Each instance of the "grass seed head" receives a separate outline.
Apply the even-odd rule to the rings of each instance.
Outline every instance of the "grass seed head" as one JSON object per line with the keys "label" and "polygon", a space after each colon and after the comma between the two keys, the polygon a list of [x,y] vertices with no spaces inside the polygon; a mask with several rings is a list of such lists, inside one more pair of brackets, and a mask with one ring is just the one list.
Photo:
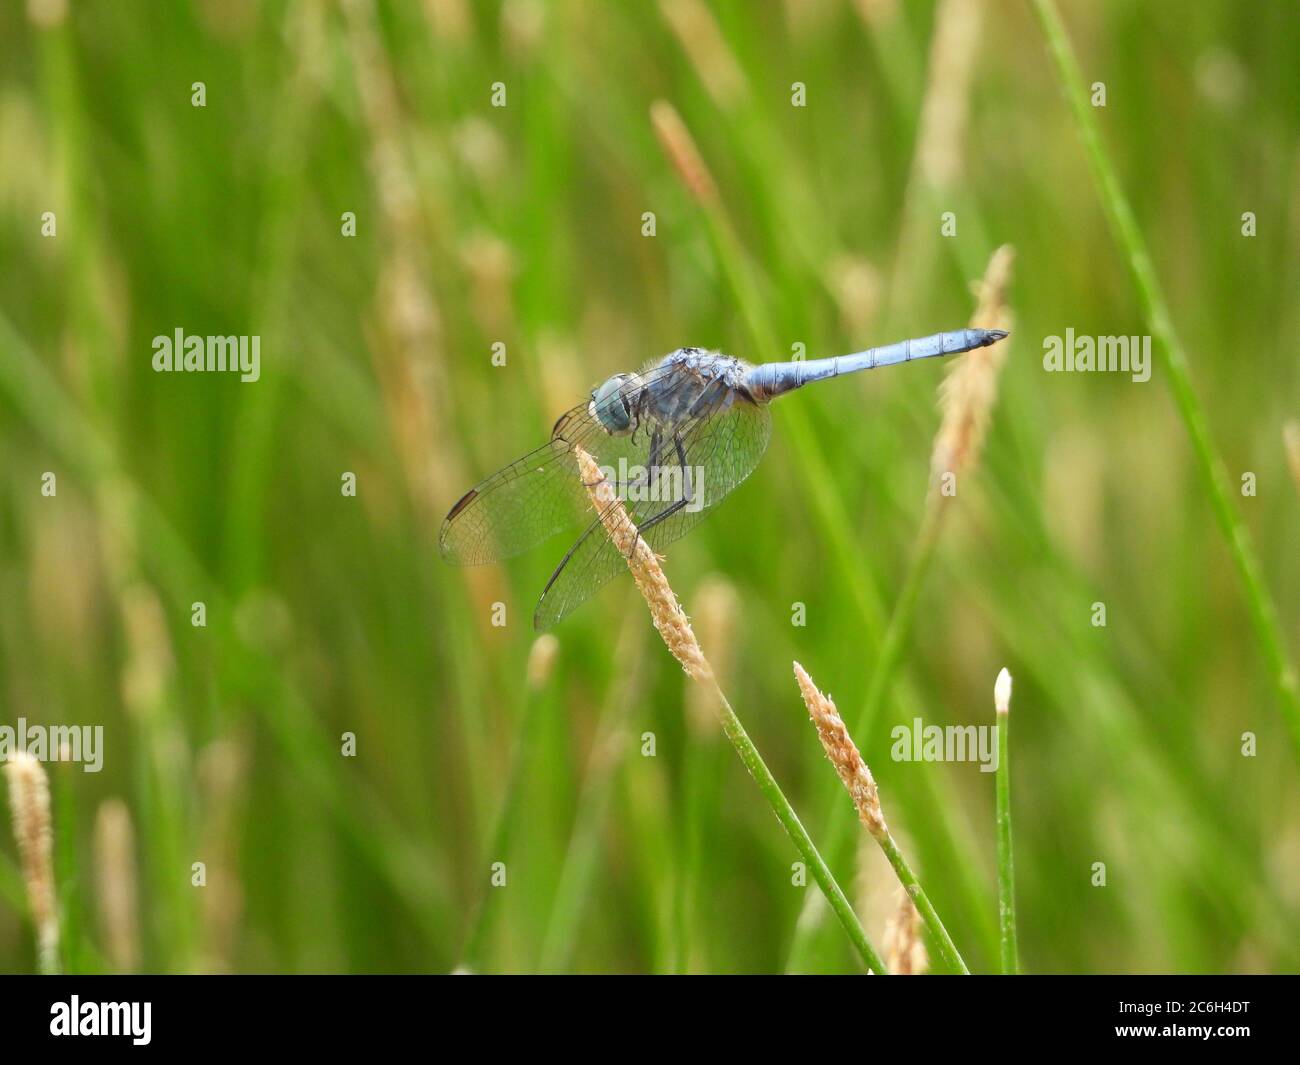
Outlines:
{"label": "grass seed head", "polygon": [[920,934],[921,917],[913,901],[904,889],[899,888],[900,901],[896,911],[886,924],[884,943],[887,965],[891,975],[923,975],[928,969],[928,956]]}
{"label": "grass seed head", "polygon": [[527,660],[526,673],[527,684],[530,690],[537,691],[544,687],[552,673],[559,650],[559,640],[552,634],[547,633],[540,636],[533,643]]}
{"label": "grass seed head", "polygon": [[877,786],[866,764],[852,740],[832,700],[819,691],[807,673],[796,661],[793,668],[804,701],[828,757],[850,794],[861,821],[874,838],[882,840],[889,834],[880,805]]}
{"label": "grass seed head", "polygon": [[1300,422],[1290,421],[1284,425],[1284,439],[1290,471],[1297,488],[1300,489]]}
{"label": "grass seed head", "polygon": [[1007,669],[1003,667],[996,678],[994,690],[995,709],[997,714],[1004,715],[1008,714],[1012,687],[1012,679]]}
{"label": "grass seed head", "polygon": [[666,154],[692,196],[702,205],[711,205],[719,200],[717,187],[687,127],[674,107],[666,101],[660,100],[652,104],[650,112],[653,128]]}
{"label": "grass seed head", "polygon": [[575,447],[580,475],[602,524],[614,545],[625,557],[639,589],[649,608],[655,626],[667,646],[689,675],[700,681],[712,680],[712,671],[692,630],[689,621],[659,564],[659,559],[643,539],[593,457],[580,447]]}
{"label": "grass seed head", "polygon": [[101,803],[96,816],[94,831],[94,849],[96,872],[96,892],[103,938],[108,958],[115,970],[121,973],[134,973],[139,961],[139,939],[137,913],[137,889],[134,829],[128,809],[120,799],[112,798]]}
{"label": "grass seed head", "polygon": [[46,973],[57,972],[59,931],[52,854],[51,803],[47,776],[40,762],[26,751],[14,754],[5,766],[14,831],[17,842],[29,904],[37,935],[40,970]]}
{"label": "grass seed head", "polygon": [[[981,452],[996,399],[998,378],[1009,348],[1006,341],[966,353],[946,376],[940,388],[941,425],[936,437],[931,460],[932,476],[936,479],[945,473],[959,474],[974,466]],[[1010,329],[1012,319],[1005,299],[1015,253],[1008,244],[994,251],[978,290],[978,307],[970,322],[973,328]]]}

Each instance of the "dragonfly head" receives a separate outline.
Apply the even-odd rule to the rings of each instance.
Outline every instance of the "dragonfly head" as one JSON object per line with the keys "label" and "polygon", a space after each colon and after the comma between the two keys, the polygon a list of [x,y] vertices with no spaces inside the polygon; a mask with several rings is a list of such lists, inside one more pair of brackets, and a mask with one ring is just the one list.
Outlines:
{"label": "dragonfly head", "polygon": [[634,428],[631,407],[626,386],[636,376],[628,373],[620,373],[609,378],[592,392],[589,410],[598,420],[606,432],[614,436],[624,436],[632,432]]}

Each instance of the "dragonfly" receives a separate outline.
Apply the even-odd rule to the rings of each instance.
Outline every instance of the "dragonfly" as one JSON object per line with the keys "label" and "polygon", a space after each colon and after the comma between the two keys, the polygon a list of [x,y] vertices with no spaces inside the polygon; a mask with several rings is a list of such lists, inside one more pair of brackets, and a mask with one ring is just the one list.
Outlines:
{"label": "dragonfly", "polygon": [[1004,330],[969,328],[903,341],[837,357],[753,364],[715,351],[686,347],[652,361],[637,373],[616,373],[590,392],[589,398],[558,417],[548,442],[497,471],[465,494],[450,509],[438,534],[442,557],[454,565],[481,565],[519,555],[578,523],[586,526],[551,574],[534,612],[534,627],[541,632],[554,626],[626,568],[625,557],[605,532],[577,467],[576,448],[595,456],[617,497],[609,506],[623,505],[642,538],[656,553],[688,532],[752,473],[765,451],[771,435],[770,401],[807,384],[885,366],[962,353],[996,343],[1008,335]]}

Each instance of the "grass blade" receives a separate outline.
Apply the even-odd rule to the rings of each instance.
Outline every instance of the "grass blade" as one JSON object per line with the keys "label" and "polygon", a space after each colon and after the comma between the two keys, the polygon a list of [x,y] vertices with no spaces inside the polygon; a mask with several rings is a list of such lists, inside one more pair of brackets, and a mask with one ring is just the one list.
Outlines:
{"label": "grass blade", "polygon": [[1255,630],[1271,672],[1297,761],[1300,762],[1300,683],[1285,646],[1276,610],[1263,578],[1252,538],[1229,494],[1227,472],[1212,440],[1204,410],[1192,384],[1186,353],[1177,334],[1145,242],[1104,146],[1084,89],[1082,74],[1054,0],[1033,0],[1056,67],[1057,74],[1084,143],[1100,199],[1115,240],[1125,254],[1155,348],[1171,387],[1179,414],[1192,443],[1198,469],[1241,580]]}
{"label": "grass blade", "polygon": [[996,810],[998,853],[999,911],[1001,934],[1001,957],[1003,974],[1017,974],[1019,969],[1017,944],[1010,795],[1009,728],[1009,705],[1012,683],[1010,673],[1004,668],[999,673],[994,688],[998,741],[998,767],[996,773]]}

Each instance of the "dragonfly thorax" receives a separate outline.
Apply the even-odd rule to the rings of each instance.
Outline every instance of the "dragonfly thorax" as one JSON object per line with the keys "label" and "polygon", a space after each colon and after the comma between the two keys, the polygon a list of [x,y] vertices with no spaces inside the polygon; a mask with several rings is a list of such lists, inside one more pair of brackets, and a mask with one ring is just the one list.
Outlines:
{"label": "dragonfly thorax", "polygon": [[635,425],[629,396],[636,374],[620,373],[611,377],[592,392],[589,410],[598,420],[605,431],[614,436],[625,436],[634,431]]}

